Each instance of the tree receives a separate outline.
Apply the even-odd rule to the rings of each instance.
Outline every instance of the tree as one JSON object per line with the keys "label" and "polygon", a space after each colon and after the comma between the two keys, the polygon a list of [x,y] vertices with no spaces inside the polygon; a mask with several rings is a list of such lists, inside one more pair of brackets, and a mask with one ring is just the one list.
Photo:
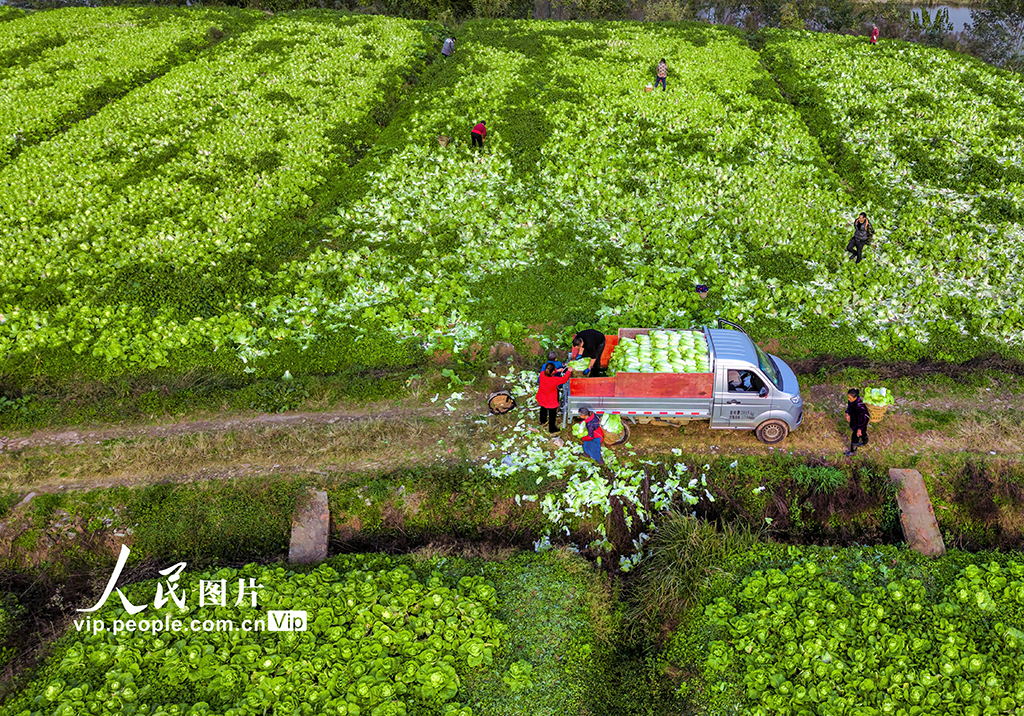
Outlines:
{"label": "tree", "polygon": [[842,30],[853,28],[857,21],[858,11],[851,0],[823,0],[815,10],[812,17],[814,27],[831,32],[838,32]]}
{"label": "tree", "polygon": [[999,64],[1020,67],[1024,62],[1024,0],[987,0],[984,9],[970,11],[974,26],[974,35],[990,43],[994,60]]}
{"label": "tree", "polygon": [[779,22],[781,28],[800,30],[804,29],[804,22],[800,15],[796,4],[792,2],[786,2],[782,7],[780,11]]}

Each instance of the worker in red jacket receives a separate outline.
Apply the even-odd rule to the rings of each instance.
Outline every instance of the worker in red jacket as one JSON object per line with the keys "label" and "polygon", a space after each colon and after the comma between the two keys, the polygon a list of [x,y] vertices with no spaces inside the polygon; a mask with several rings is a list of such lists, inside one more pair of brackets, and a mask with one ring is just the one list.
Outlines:
{"label": "worker in red jacket", "polygon": [[540,409],[539,421],[541,425],[548,424],[549,433],[557,433],[556,418],[559,405],[558,386],[565,384],[570,379],[569,375],[555,376],[555,366],[553,362],[547,362],[539,378],[540,383],[536,396]]}
{"label": "worker in red jacket", "polygon": [[486,131],[485,122],[480,122],[471,130],[472,146],[483,148]]}
{"label": "worker in red jacket", "polygon": [[879,29],[877,25],[873,25],[870,36],[870,42],[872,45],[876,45],[879,35]]}
{"label": "worker in red jacket", "polygon": [[604,437],[604,433],[600,423],[600,418],[587,406],[582,406],[579,410],[579,415],[584,419],[588,435],[581,438],[585,454],[593,459],[599,464],[603,465],[604,463],[601,452],[601,443]]}

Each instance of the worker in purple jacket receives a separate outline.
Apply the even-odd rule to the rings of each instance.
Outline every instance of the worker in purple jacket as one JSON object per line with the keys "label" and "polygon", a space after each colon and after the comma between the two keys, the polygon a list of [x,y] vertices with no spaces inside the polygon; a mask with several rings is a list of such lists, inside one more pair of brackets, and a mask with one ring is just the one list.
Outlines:
{"label": "worker in purple jacket", "polygon": [[[870,417],[867,407],[860,396],[857,388],[848,389],[848,404],[846,410],[846,417],[851,429],[851,442],[849,450],[844,453],[849,456],[855,454],[857,446],[865,446],[868,442],[867,430]],[[858,440],[858,433],[861,438]]]}

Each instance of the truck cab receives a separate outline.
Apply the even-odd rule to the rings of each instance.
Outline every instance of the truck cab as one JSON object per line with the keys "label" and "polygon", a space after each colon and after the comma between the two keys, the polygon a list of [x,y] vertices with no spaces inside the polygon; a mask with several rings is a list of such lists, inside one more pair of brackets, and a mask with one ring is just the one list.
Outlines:
{"label": "truck cab", "polygon": [[714,399],[710,425],[712,429],[757,430],[759,439],[767,443],[777,442],[802,422],[803,404],[796,375],[785,362],[761,349],[741,330],[705,328],[705,334],[713,358],[714,374]]}

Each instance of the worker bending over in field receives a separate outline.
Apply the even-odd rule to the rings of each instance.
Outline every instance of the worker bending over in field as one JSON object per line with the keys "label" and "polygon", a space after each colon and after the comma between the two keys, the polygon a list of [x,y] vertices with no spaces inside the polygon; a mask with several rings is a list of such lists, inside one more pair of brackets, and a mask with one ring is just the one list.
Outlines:
{"label": "worker bending over in field", "polygon": [[664,91],[667,91],[666,85],[667,71],[667,63],[665,58],[661,58],[656,71],[656,77],[655,90],[659,83],[660,83]]}
{"label": "worker bending over in field", "polygon": [[557,433],[556,420],[556,415],[559,407],[558,386],[562,385],[569,380],[569,376],[556,376],[554,362],[547,362],[539,378],[539,386],[536,396],[540,409],[539,420],[541,425],[548,424],[549,433]]}
{"label": "worker bending over in field", "polygon": [[588,406],[582,406],[579,410],[579,415],[584,419],[588,434],[581,438],[585,454],[594,460],[599,464],[604,465],[601,452],[601,445],[604,435],[603,429],[601,428],[599,416],[592,412]]}
{"label": "worker bending over in field", "polygon": [[571,360],[582,357],[591,359],[588,367],[584,372],[584,376],[597,377],[601,376],[601,366],[600,362],[606,343],[605,335],[601,332],[594,329],[587,329],[578,333],[572,340]]}
{"label": "worker bending over in field", "polygon": [[455,36],[444,39],[441,54],[446,58],[450,56],[454,52]]}
{"label": "worker bending over in field", "polygon": [[851,254],[851,258],[855,259],[856,263],[860,263],[863,257],[863,249],[865,245],[869,244],[875,233],[874,229],[864,212],[861,212],[854,223],[854,233],[845,250]]}
{"label": "worker bending over in field", "polygon": [[471,131],[471,136],[472,146],[483,148],[484,144],[484,139],[486,135],[486,128],[484,122],[479,122]]}
{"label": "worker bending over in field", "polygon": [[[855,454],[857,446],[865,446],[868,442],[867,428],[870,420],[870,416],[867,407],[855,387],[848,390],[848,404],[846,410],[846,417],[851,429],[851,442],[849,450],[844,453],[849,456]],[[858,432],[861,436],[858,441]]]}

